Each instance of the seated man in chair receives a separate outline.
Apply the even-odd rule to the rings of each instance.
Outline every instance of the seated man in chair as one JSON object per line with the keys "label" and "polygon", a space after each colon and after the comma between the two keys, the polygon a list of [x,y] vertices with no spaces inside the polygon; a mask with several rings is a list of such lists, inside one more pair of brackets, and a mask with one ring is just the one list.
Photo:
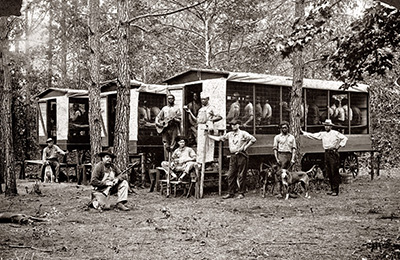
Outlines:
{"label": "seated man in chair", "polygon": [[[198,169],[196,161],[196,152],[192,148],[185,146],[188,142],[187,138],[182,136],[178,136],[178,143],[179,147],[172,153],[171,159],[170,172],[171,176],[171,180],[177,179],[181,183],[185,176],[191,176],[189,174],[194,168],[197,176]],[[168,161],[163,161],[161,164],[162,168],[168,173]],[[182,172],[178,179],[177,173]]]}

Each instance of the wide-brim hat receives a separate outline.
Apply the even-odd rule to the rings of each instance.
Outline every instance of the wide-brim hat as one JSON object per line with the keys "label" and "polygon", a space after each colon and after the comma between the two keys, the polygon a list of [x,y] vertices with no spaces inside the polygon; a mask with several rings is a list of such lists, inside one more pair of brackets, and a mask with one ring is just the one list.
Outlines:
{"label": "wide-brim hat", "polygon": [[325,122],[321,123],[324,125],[328,126],[332,126],[335,124],[333,124],[331,119],[326,119]]}
{"label": "wide-brim hat", "polygon": [[99,157],[103,157],[107,155],[108,155],[112,158],[115,158],[116,157],[114,153],[113,154],[113,150],[112,148],[108,148],[108,149],[99,153],[98,154]]}
{"label": "wide-brim hat", "polygon": [[233,125],[237,124],[242,125],[242,123],[240,119],[234,119],[230,121],[230,125]]}
{"label": "wide-brim hat", "polygon": [[209,94],[205,92],[201,92],[200,94],[200,98],[203,99],[209,98],[211,96]]}
{"label": "wide-brim hat", "polygon": [[177,142],[184,140],[186,145],[188,142],[188,138],[185,136],[177,136],[176,141],[177,139]]}
{"label": "wide-brim hat", "polygon": [[46,141],[46,143],[53,142],[55,141],[51,138],[48,138]]}

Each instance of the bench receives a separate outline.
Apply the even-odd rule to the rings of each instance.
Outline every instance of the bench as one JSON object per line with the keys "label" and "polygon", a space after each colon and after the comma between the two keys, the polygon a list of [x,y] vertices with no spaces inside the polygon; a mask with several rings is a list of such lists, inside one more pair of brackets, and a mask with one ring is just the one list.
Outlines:
{"label": "bench", "polygon": [[[41,167],[42,167],[44,162],[41,160],[24,160],[21,170],[24,177],[25,175],[25,170],[26,166],[31,165],[41,166],[39,171],[41,171]],[[77,164],[75,163],[67,163],[64,162],[60,163],[60,170],[63,168],[69,169],[67,168],[72,168],[74,169],[76,174],[78,173]],[[69,175],[68,173],[66,174],[67,180],[69,183]],[[41,172],[39,172],[39,179],[41,175]]]}

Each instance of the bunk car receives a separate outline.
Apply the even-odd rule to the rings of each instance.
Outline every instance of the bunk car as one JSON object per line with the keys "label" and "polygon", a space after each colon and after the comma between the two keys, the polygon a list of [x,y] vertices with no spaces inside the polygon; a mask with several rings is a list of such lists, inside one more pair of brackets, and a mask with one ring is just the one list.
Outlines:
{"label": "bunk car", "polygon": [[[165,80],[167,84],[172,86],[178,84],[182,86],[182,104],[188,104],[191,100],[192,93],[207,92],[210,96],[210,103],[217,107],[224,119],[217,123],[215,127],[223,131],[227,128],[226,116],[230,108],[234,95],[239,94],[240,105],[240,118],[246,122],[245,114],[246,98],[253,104],[254,113],[257,113],[256,106],[262,109],[267,102],[272,109],[272,115],[269,119],[261,118],[256,114],[255,117],[247,127],[240,127],[257,137],[257,143],[249,148],[250,166],[258,170],[260,163],[273,161],[273,137],[279,133],[279,124],[283,121],[289,121],[290,90],[292,85],[292,79],[288,77],[249,73],[226,72],[220,71],[192,69]],[[369,93],[367,85],[359,85],[355,88],[351,88],[345,91],[341,89],[342,82],[308,79],[304,79],[303,88],[303,102],[301,114],[302,129],[311,132],[317,132],[324,129],[322,123],[326,118],[330,118],[328,110],[335,102],[344,103],[346,99],[353,112],[353,120],[348,119],[343,122],[338,122],[334,129],[338,130],[347,135],[349,139],[346,146],[340,150],[341,163],[345,170],[357,176],[359,166],[356,152],[372,152],[372,146],[370,133],[369,106]],[[320,142],[311,140],[300,136],[301,150],[305,155],[302,162],[302,168],[308,168],[315,163],[319,163],[323,168],[323,149]],[[185,134],[189,135],[187,115],[185,115],[184,126]],[[228,155],[227,142],[223,148],[223,154]]]}
{"label": "bunk car", "polygon": [[[83,149],[88,149],[90,144],[89,133],[88,113],[89,107],[87,90],[66,89],[56,88],[49,88],[38,95],[38,108],[39,112],[38,129],[39,144],[45,147],[47,138],[51,137],[62,150]],[[79,109],[80,117],[73,120],[71,115]]]}
{"label": "bunk car", "polygon": [[[38,95],[39,121],[38,129],[39,137],[39,143],[42,147],[46,145],[47,138],[52,137],[61,149],[70,151],[75,150],[78,156],[74,158],[75,153],[70,153],[70,158],[74,157],[73,160],[76,164],[90,167],[90,142],[88,117],[89,103],[87,90],[62,89],[58,88],[50,88]],[[168,91],[182,93],[180,86],[171,87],[169,91],[165,85],[149,85],[136,81],[132,80],[130,87],[130,111],[128,145],[129,153],[131,161],[140,158],[141,162],[141,166],[142,178],[144,178],[146,170],[155,168],[160,165],[163,159],[163,148],[161,137],[157,132],[155,126],[154,119],[160,110],[166,103],[166,95]],[[116,79],[101,83],[101,100],[100,98],[102,124],[101,135],[101,141],[102,147],[109,147],[114,145],[114,133],[117,97],[116,84]],[[74,119],[74,114],[77,109],[83,115],[78,119]],[[182,102],[177,97],[176,103],[182,107]]]}
{"label": "bunk car", "polygon": [[[144,84],[140,82],[132,80],[130,88],[130,107],[129,130],[129,140],[128,145],[130,154],[143,154],[148,165],[146,167],[154,168],[160,165],[163,158],[163,147],[161,137],[156,131],[155,122],[155,117],[159,112],[162,107],[166,105],[166,101],[167,87],[163,85],[152,85]],[[114,140],[115,112],[117,100],[116,81],[115,80],[103,83],[101,90],[101,107],[104,123],[106,127],[106,131],[102,140],[102,146],[108,147],[113,146]],[[181,105],[180,100],[176,100],[177,104]]]}

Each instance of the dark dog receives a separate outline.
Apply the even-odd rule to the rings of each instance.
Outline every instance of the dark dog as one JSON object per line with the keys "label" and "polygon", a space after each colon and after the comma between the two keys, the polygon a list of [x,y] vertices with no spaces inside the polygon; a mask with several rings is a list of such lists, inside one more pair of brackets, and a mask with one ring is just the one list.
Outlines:
{"label": "dark dog", "polygon": [[278,170],[278,175],[280,175],[281,179],[283,194],[286,201],[289,197],[289,186],[299,183],[301,184],[305,192],[305,198],[310,198],[309,194],[308,193],[310,178],[314,178],[315,175],[316,177],[318,166],[314,165],[311,169],[306,172],[302,171],[296,172],[291,172],[287,170],[283,169]]}
{"label": "dark dog", "polygon": [[280,176],[278,176],[278,172],[279,168],[277,165],[270,165],[263,163],[260,166],[260,182],[262,185],[261,194],[263,198],[265,197],[267,188],[269,186],[271,186],[271,193],[272,195],[277,184],[278,186],[280,182]]}

